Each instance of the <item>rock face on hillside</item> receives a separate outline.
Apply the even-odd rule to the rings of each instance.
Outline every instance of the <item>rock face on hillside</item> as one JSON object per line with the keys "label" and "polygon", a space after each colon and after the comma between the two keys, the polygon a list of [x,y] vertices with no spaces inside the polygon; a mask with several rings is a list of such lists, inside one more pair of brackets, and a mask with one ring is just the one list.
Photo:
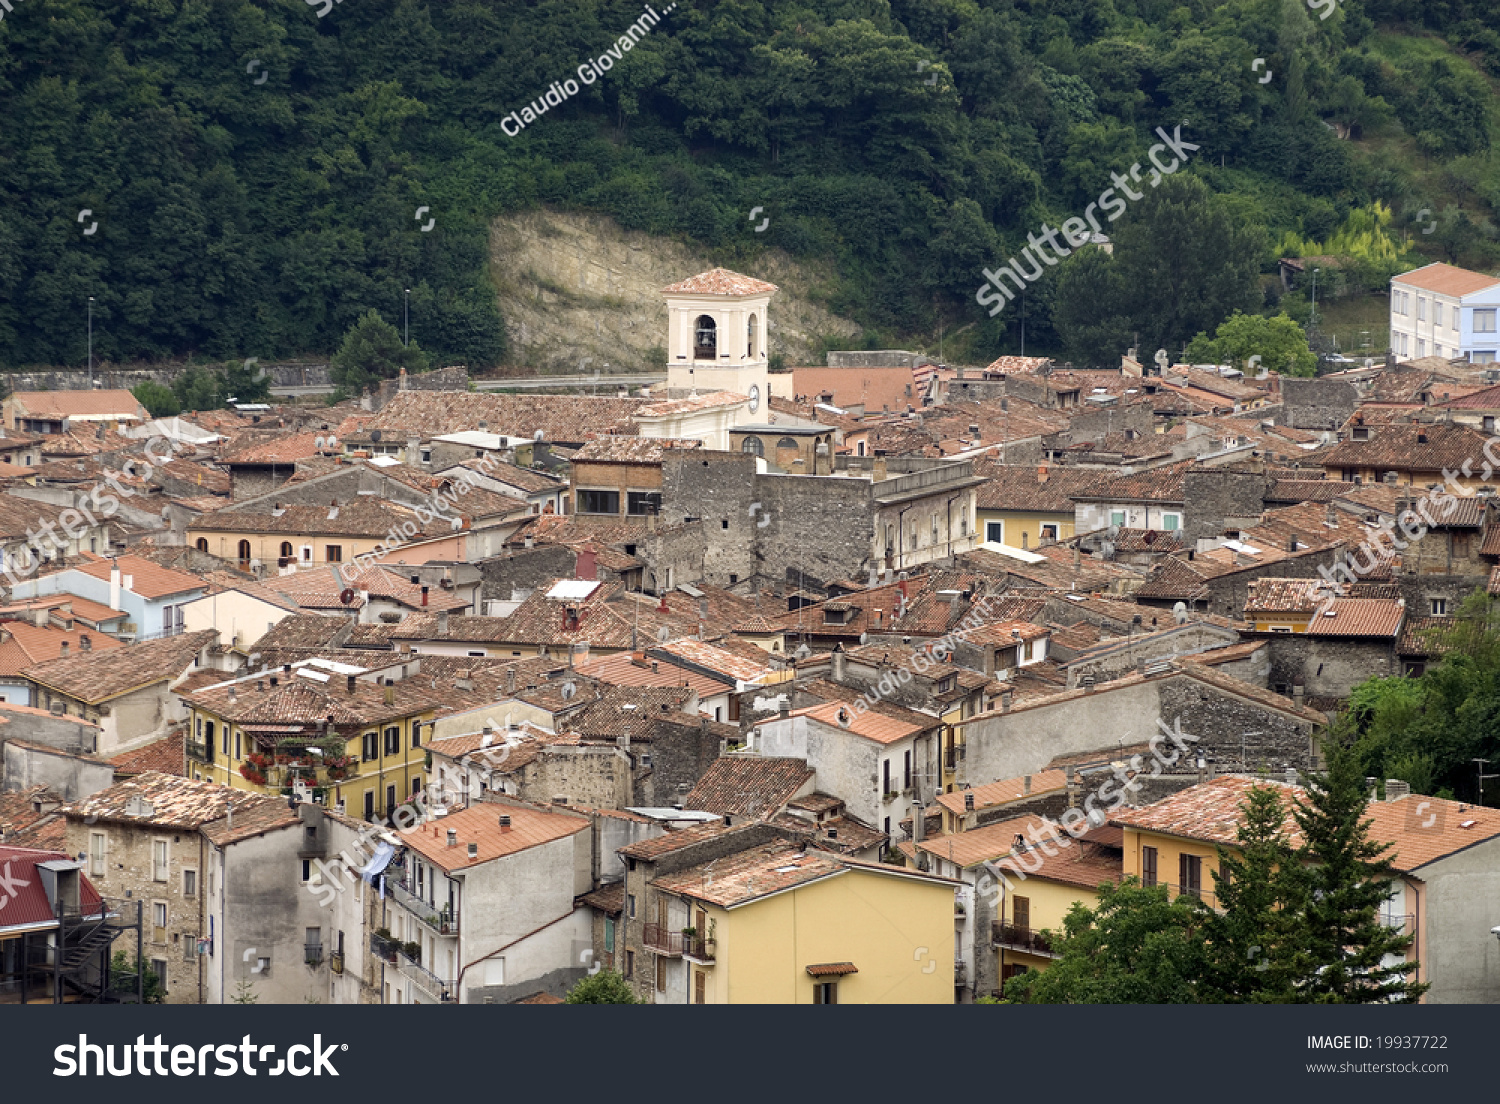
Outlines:
{"label": "rock face on hillside", "polygon": [[[660,288],[723,263],[709,254],[639,232],[625,231],[608,218],[541,210],[495,220],[491,230],[491,265],[512,347],[511,366],[556,373],[664,371],[667,311]],[[780,290],[770,304],[769,351],[783,354],[788,366],[814,362],[814,342],[823,335],[853,336],[860,327],[811,303],[807,295],[820,276],[778,252],[769,252],[753,263],[725,266],[777,284]]]}

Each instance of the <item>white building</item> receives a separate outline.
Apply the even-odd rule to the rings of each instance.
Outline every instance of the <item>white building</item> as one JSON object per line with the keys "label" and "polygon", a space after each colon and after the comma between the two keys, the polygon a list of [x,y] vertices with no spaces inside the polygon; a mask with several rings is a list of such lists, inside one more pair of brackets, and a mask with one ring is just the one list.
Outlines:
{"label": "white building", "polygon": [[1390,302],[1390,347],[1398,362],[1432,355],[1451,359],[1466,358],[1474,363],[1494,363],[1500,350],[1500,334],[1497,330],[1497,318],[1500,314],[1500,278],[1436,262],[1392,278]]}
{"label": "white building", "polygon": [[753,420],[768,398],[768,303],[778,288],[774,285],[718,267],[662,289],[668,308],[668,389],[700,392],[731,391],[748,398],[748,417]]}

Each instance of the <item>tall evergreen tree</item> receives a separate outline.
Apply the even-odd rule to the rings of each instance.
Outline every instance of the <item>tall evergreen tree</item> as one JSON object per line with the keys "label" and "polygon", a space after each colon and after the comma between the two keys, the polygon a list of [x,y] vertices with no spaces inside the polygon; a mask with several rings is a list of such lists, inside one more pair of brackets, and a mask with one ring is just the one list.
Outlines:
{"label": "tall evergreen tree", "polygon": [[1316,1003],[1414,1003],[1428,986],[1411,980],[1418,964],[1405,958],[1413,937],[1380,921],[1378,914],[1390,896],[1393,869],[1387,845],[1369,839],[1370,820],[1365,817],[1367,796],[1358,758],[1341,722],[1324,739],[1325,772],[1306,776],[1306,797],[1297,799],[1292,812],[1303,838],[1296,857],[1307,866],[1306,936],[1310,969],[1296,982],[1304,1000]]}
{"label": "tall evergreen tree", "polygon": [[1214,871],[1218,912],[1209,916],[1205,927],[1210,961],[1209,982],[1225,1003],[1290,1003],[1298,1000],[1296,980],[1308,971],[1308,941],[1306,929],[1307,873],[1301,866],[1286,833],[1287,806],[1274,786],[1254,786],[1241,805],[1242,815],[1237,831],[1237,849],[1219,848],[1219,868]]}

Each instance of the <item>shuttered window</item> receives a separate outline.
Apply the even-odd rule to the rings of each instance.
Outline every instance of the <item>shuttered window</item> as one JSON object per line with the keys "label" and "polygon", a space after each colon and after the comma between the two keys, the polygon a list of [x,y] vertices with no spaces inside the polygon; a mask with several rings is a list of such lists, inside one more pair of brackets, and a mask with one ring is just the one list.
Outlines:
{"label": "shuttered window", "polygon": [[1147,886],[1154,886],[1158,884],[1158,851],[1156,847],[1146,846],[1142,848],[1142,885]]}

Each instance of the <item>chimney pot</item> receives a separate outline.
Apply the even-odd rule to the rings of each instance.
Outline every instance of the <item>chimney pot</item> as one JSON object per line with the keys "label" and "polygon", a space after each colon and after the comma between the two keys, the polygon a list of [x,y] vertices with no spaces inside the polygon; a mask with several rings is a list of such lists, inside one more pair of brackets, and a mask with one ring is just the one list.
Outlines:
{"label": "chimney pot", "polygon": [[478,852],[478,847],[477,843],[471,842],[467,845],[468,857],[471,859],[477,858]]}
{"label": "chimney pot", "polygon": [[446,834],[447,836],[447,846],[452,847],[457,846],[458,841],[457,836],[457,832],[453,829],[449,829]]}
{"label": "chimney pot", "polygon": [[507,832],[511,830],[511,817],[507,814],[503,814],[499,816],[499,827],[502,832]]}
{"label": "chimney pot", "polygon": [[1023,779],[1023,795],[1028,795],[1031,793],[1032,781],[1032,775],[1026,775]]}
{"label": "chimney pot", "polygon": [[966,791],[964,797],[964,806],[965,812],[973,812],[975,808],[975,798],[972,791]]}

